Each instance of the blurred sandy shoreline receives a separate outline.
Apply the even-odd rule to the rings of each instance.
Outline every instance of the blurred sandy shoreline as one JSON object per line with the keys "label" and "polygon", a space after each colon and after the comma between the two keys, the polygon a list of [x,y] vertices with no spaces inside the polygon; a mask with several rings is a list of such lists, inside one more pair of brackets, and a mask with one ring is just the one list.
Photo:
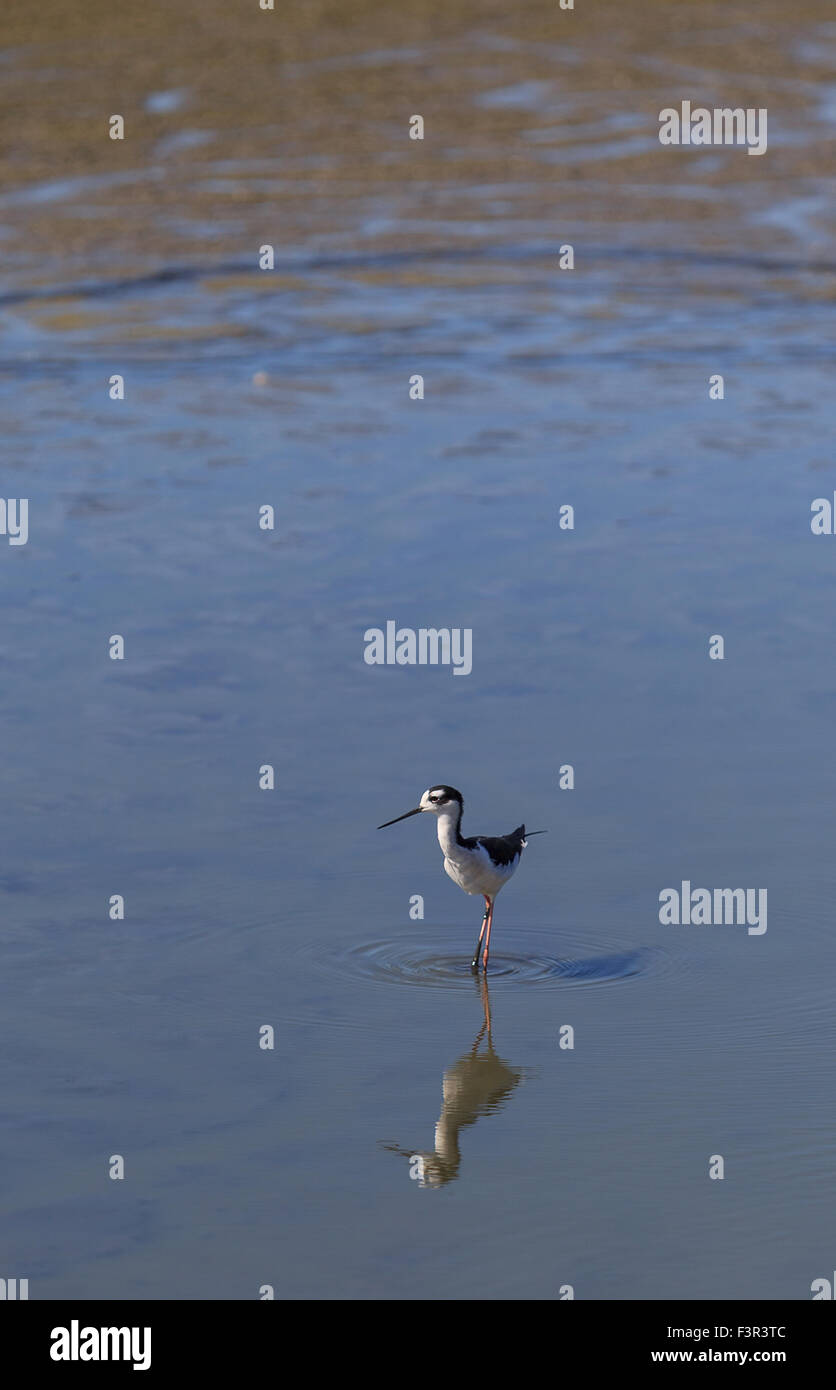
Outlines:
{"label": "blurred sandy shoreline", "polygon": [[[267,241],[279,247],[370,248],[582,238],[609,242],[640,227],[643,243],[820,254],[833,243],[833,206],[821,186],[833,177],[836,99],[832,77],[836,24],[828,3],[734,5],[718,2],[578,3],[570,13],[545,0],[510,6],[491,0],[396,4],[310,0],[262,13],[255,3],[235,12],[224,0],[151,0],[140,9],[97,0],[49,2],[5,15],[0,60],[0,224],[8,283],[53,281],[58,268],[112,275],[176,261],[211,263]],[[707,105],[768,107],[771,136],[767,158],[752,161],[741,150],[670,151],[657,143],[658,111],[685,98]],[[423,113],[427,128],[423,143],[407,140],[407,119]],[[126,118],[126,140],[110,141],[106,120],[114,112]]]}

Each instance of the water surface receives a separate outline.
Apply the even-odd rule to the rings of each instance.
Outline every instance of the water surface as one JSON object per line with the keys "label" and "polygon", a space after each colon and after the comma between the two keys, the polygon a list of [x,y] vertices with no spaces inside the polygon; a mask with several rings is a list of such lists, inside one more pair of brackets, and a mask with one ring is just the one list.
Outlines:
{"label": "water surface", "polygon": [[[392,1299],[553,1298],[569,1283],[578,1298],[809,1298],[811,1282],[834,1268],[829,1194],[836,1158],[832,804],[834,553],[809,531],[810,501],[833,493],[835,25],[828,4],[641,3],[389,5],[326,0],[237,14],[219,0],[125,8],[88,0],[8,15],[0,64],[0,385],[7,495],[30,498],[30,541],[4,553],[2,1064],[5,1160],[0,1209],[0,1274],[29,1278],[31,1298],[236,1298]],[[463,789],[469,833],[547,826],[497,905],[488,989],[467,969],[481,909],[447,880],[429,823],[374,829],[439,780]],[[769,108],[769,152],[662,150],[657,111],[682,100]],[[387,622],[473,629],[473,673],[364,665],[363,631]],[[697,886],[767,887],[768,930],[660,926],[657,895],[685,878]],[[112,112],[126,116],[125,142],[106,139]],[[427,121],[423,143],[406,138],[414,111]],[[108,920],[110,895],[125,895],[126,920]],[[576,270],[559,270],[557,247],[575,246]],[[708,400],[711,374],[725,375],[725,401]],[[125,402],[107,398],[112,374],[125,375]],[[113,633],[126,639],[125,662],[107,659]],[[125,1155],[125,1182],[107,1178],[114,1153]],[[262,245],[275,246],[276,269],[258,271]],[[563,503],[576,509],[573,533],[556,524]],[[712,1154],[725,1156],[724,1181],[707,1178]],[[275,766],[276,790],[258,790],[264,763]],[[706,656],[713,633],[726,641],[724,662]],[[276,529],[259,530],[258,507],[271,504]],[[412,374],[424,375],[425,401],[408,398]]]}

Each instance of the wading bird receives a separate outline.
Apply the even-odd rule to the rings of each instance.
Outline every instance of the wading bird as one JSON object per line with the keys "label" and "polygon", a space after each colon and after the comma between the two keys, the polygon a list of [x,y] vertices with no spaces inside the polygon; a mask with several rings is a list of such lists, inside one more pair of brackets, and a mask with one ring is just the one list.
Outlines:
{"label": "wading bird", "polygon": [[[422,812],[430,812],[436,816],[438,838],[444,857],[444,867],[448,875],[468,894],[484,896],[485,911],[471,966],[478,969],[480,948],[484,937],[483,968],[487,968],[494,904],[497,894],[514,873],[527,842],[525,826],[521,825],[505,836],[462,838],[461,831],[463,800],[461,792],[444,784],[433,786],[424,792],[416,808],[378,827],[380,829]],[[539,830],[528,835],[546,833]]]}

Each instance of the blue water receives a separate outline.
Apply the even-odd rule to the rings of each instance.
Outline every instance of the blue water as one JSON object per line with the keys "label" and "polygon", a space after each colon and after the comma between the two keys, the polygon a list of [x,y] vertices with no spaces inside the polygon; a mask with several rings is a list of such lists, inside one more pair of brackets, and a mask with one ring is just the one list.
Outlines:
{"label": "blue water", "polygon": [[[550,1298],[571,1284],[577,1298],[804,1298],[834,1264],[827,1189],[836,1158],[832,812],[836,775],[829,752],[836,692],[831,636],[836,541],[810,534],[811,500],[833,494],[833,256],[809,210],[826,194],[826,170],[792,172],[792,148],[733,170],[711,151],[673,182],[645,130],[641,168],[605,142],[638,138],[635,95],[613,90],[590,133],[583,87],[570,91],[574,159],[589,178],[585,139],[625,166],[580,195],[570,230],[558,229],[532,169],[489,183],[467,169],[433,208],[398,166],[392,185],[356,186],[343,224],[313,202],[311,236],[287,235],[276,272],[257,272],[250,256],[278,211],[233,233],[237,193],[255,196],[264,167],[199,149],[181,207],[213,186],[225,246],[180,247],[163,214],[137,205],[156,241],[128,265],[101,265],[91,245],[59,247],[50,266],[19,258],[0,307],[0,388],[6,440],[5,496],[29,496],[29,543],[3,549],[2,1068],[5,1168],[0,1208],[0,1275],[29,1278],[31,1298],[256,1298],[265,1284],[280,1298]],[[487,991],[467,968],[482,909],[448,881],[428,818],[376,831],[438,781],[464,791],[466,834],[544,827],[497,905]],[[460,111],[539,121],[539,150],[560,117],[537,85],[550,60],[567,73],[601,42],[587,25],[553,58],[529,50],[505,18],[509,57],[486,43]],[[768,888],[768,928],[661,926],[658,893],[681,883]],[[365,665],[364,631],[387,623],[472,630],[473,670]],[[82,166],[27,190],[76,218],[92,195]],[[727,227],[656,218],[666,182],[676,214],[702,196]],[[824,90],[796,48],[793,69],[812,109]],[[464,164],[470,132],[445,128],[447,160]],[[578,242],[576,270],[560,271],[548,240]],[[779,180],[785,227],[776,243],[764,220]],[[367,45],[364,71],[387,74],[392,55]],[[151,88],[191,91],[187,67]],[[811,7],[806,40],[834,43]],[[95,198],[127,197],[111,170]],[[125,374],[126,400],[107,398],[111,374]],[[725,375],[725,400],[709,400],[708,377]],[[110,895],[124,895],[125,920],[109,920]],[[708,659],[711,635],[725,637],[725,660]],[[108,659],[112,634],[125,638],[125,661]],[[425,400],[408,399],[412,374],[425,377]],[[113,1154],[125,1156],[125,1181],[107,1176]],[[399,245],[371,246],[385,220]],[[725,1179],[708,1178],[711,1155],[725,1157]],[[275,790],[259,790],[262,765],[275,768]],[[275,530],[258,528],[262,505],[275,508]],[[558,527],[561,505],[574,507],[575,530]],[[176,135],[181,104],[160,113]]]}

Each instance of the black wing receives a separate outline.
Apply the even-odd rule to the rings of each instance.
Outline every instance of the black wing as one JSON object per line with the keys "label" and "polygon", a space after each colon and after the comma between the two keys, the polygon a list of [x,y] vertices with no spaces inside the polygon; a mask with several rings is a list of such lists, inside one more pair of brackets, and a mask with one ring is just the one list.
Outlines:
{"label": "black wing", "polygon": [[478,845],[484,847],[493,862],[499,866],[504,866],[512,863],[514,859],[520,855],[525,837],[525,826],[521,825],[507,835],[498,837],[487,837],[481,836],[465,840],[464,843],[467,848],[475,849]]}

